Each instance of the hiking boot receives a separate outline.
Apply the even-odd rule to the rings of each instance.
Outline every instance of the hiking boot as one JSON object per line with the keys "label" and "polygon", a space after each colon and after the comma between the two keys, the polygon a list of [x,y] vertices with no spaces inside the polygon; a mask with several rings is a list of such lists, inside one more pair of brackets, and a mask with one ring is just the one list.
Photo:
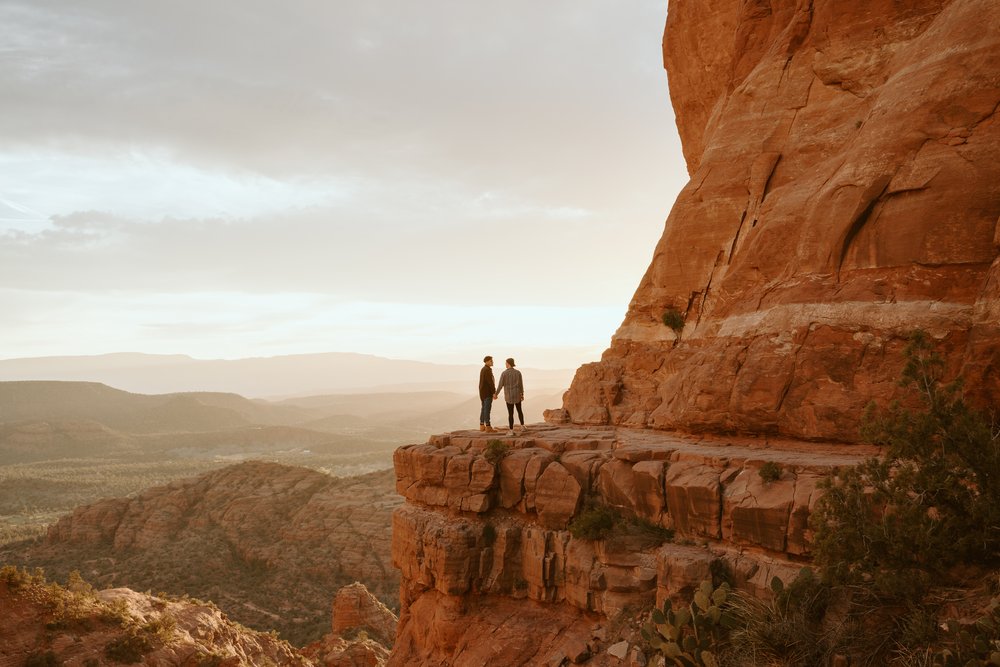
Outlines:
{"label": "hiking boot", "polygon": [[498,432],[491,425],[487,424],[486,424],[483,430],[489,433],[493,433]]}
{"label": "hiking boot", "polygon": [[486,431],[486,425],[482,424],[480,424],[479,429],[481,431]]}

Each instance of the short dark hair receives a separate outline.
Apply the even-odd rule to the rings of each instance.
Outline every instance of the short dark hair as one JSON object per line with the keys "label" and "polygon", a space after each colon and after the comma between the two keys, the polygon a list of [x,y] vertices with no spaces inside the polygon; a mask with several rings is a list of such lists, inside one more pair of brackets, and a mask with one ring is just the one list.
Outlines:
{"label": "short dark hair", "polygon": [[492,356],[488,355],[484,357],[483,362],[484,363],[486,363],[492,360],[493,359]]}
{"label": "short dark hair", "polygon": [[513,367],[515,366],[515,362],[513,358],[507,358],[506,361],[506,363]]}

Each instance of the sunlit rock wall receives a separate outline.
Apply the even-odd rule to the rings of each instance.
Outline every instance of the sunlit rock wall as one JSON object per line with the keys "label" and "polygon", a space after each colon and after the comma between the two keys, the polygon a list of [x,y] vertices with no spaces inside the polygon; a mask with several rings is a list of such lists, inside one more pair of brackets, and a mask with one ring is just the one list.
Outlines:
{"label": "sunlit rock wall", "polygon": [[[952,375],[963,374],[971,397],[982,404],[1000,404],[1000,126],[997,121],[1000,85],[1000,4],[993,0],[725,0],[711,3],[670,0],[663,58],[691,179],[678,198],[626,316],[601,361],[580,368],[557,418],[584,424],[626,424],[678,429],[778,433],[803,438],[853,440],[864,404],[896,395],[906,333],[921,327],[936,340]],[[668,308],[680,311],[686,323],[679,336],[661,320]]]}

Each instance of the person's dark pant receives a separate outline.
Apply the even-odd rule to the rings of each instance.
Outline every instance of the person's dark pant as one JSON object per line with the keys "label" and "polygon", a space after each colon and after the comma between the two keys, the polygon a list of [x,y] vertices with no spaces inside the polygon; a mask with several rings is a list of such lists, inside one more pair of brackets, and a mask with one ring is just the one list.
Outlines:
{"label": "person's dark pant", "polygon": [[489,397],[482,399],[482,403],[480,420],[480,424],[489,425],[493,398],[490,395]]}
{"label": "person's dark pant", "polygon": [[513,414],[516,406],[520,425],[524,426],[524,420],[521,401],[517,403],[506,403],[508,414],[509,429],[513,430],[514,420]]}

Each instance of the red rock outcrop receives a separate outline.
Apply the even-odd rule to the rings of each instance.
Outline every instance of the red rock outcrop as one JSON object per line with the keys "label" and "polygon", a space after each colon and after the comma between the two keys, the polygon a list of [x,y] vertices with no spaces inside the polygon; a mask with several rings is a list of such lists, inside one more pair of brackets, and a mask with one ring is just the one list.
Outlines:
{"label": "red rock outcrop", "polygon": [[51,527],[46,545],[27,545],[18,550],[0,549],[0,561],[41,568],[57,579],[78,568],[89,580],[102,587],[121,586],[213,600],[234,619],[261,630],[275,629],[299,646],[322,635],[327,605],[339,588],[357,579],[388,603],[395,603],[399,578],[392,565],[389,528],[392,510],[403,501],[394,491],[391,470],[350,478],[335,478],[310,469],[263,462],[248,462],[150,489],[135,497],[109,499],[78,508]]}
{"label": "red rock outcrop", "polygon": [[323,667],[384,667],[389,659],[389,649],[395,637],[398,618],[367,590],[363,584],[356,582],[339,590],[333,602],[332,617],[332,631],[320,641],[306,646],[302,653]]}
{"label": "red rock outcrop", "polygon": [[363,630],[390,644],[395,636],[398,618],[358,581],[339,590],[334,600],[332,612],[332,633],[341,635],[350,630]]}
{"label": "red rock outcrop", "polygon": [[[808,518],[817,497],[816,482],[833,467],[854,464],[877,450],[859,445],[812,445],[809,453],[785,443],[680,437],[656,431],[601,427],[563,427],[537,425],[517,437],[501,439],[508,450],[494,466],[485,457],[491,437],[477,431],[435,436],[426,444],[399,448],[394,455],[398,491],[408,502],[393,513],[393,563],[401,570],[401,617],[390,665],[504,665],[623,664],[607,650],[621,638],[609,635],[610,620],[689,593],[721,564],[730,570],[737,586],[764,595],[774,575],[790,581],[802,566],[794,560],[809,553]],[[638,522],[621,521],[610,537],[594,540],[573,537],[569,523],[596,505],[609,506]],[[759,472],[766,461],[778,464],[779,477],[768,482]],[[682,539],[669,542],[656,527],[675,529]]]}
{"label": "red rock outcrop", "polygon": [[66,589],[11,567],[0,571],[0,666],[13,667],[28,664],[59,664],[74,665],[134,663],[188,667],[210,664],[226,667],[273,665],[308,667],[385,667],[397,618],[358,582],[340,590],[334,600],[332,633],[299,651],[273,634],[253,631],[229,620],[213,603],[143,594],[124,588],[96,591],[78,579]]}
{"label": "red rock outcrop", "polygon": [[[649,267],[602,361],[581,367],[554,420],[674,429],[776,433],[806,439],[855,440],[857,417],[871,398],[886,401],[896,394],[906,334],[919,327],[935,339],[952,375],[963,374],[969,394],[981,403],[1000,403],[1000,192],[1000,30],[1000,5],[994,0],[929,0],[853,2],[826,0],[723,0],[711,3],[670,0],[664,43],[664,62],[691,180],[676,200]],[[684,328],[676,335],[661,319],[672,308],[684,318]]]}
{"label": "red rock outcrop", "polygon": [[263,664],[306,667],[312,664],[289,645],[270,634],[255,632],[231,621],[213,605],[192,600],[167,599],[124,589],[111,589],[98,592],[72,592],[36,582],[17,581],[17,575],[0,579],[0,665],[49,664],[79,665],[136,662],[152,665],[191,665],[215,664],[224,667]]}

